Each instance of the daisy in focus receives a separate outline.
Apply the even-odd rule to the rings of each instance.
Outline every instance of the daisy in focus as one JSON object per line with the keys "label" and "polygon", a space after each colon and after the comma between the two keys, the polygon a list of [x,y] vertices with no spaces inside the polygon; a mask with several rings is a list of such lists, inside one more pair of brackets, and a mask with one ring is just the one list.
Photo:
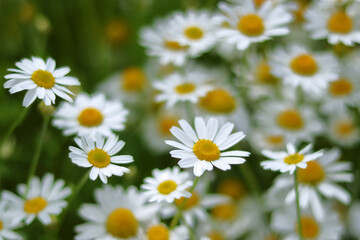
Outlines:
{"label": "daisy in focus", "polygon": [[79,212],[80,217],[88,222],[79,225],[74,228],[77,233],[75,237],[76,240],[88,240],[99,239],[116,240],[120,239],[133,240],[138,240],[144,234],[144,230],[143,226],[155,217],[158,209],[158,207],[154,205],[145,205],[146,201],[142,193],[139,192],[135,187],[131,187],[126,190],[121,186],[113,186],[105,185],[101,188],[95,190],[95,196],[96,204],[92,204],[86,203],[81,205]]}
{"label": "daisy in focus", "polygon": [[244,0],[238,5],[229,5],[222,2],[219,4],[219,8],[224,14],[217,19],[221,25],[217,31],[217,36],[229,44],[235,44],[239,50],[244,50],[248,48],[251,43],[262,42],[271,39],[272,37],[285,35],[289,33],[289,29],[286,25],[292,20],[291,14],[281,4],[275,5],[270,1],[265,1],[258,9],[252,0]]}
{"label": "daisy in focus", "polygon": [[294,145],[289,142],[286,146],[286,151],[278,151],[263,150],[262,153],[264,156],[270,158],[268,161],[263,161],[259,164],[265,169],[269,169],[273,171],[279,171],[283,173],[289,172],[291,176],[298,167],[303,169],[307,167],[307,162],[314,160],[322,156],[323,154],[321,150],[313,153],[308,153],[312,150],[312,146],[313,145],[309,144],[299,151],[297,151]]}
{"label": "daisy in focus", "polygon": [[70,68],[66,67],[55,69],[55,62],[52,58],[48,58],[46,62],[42,59],[38,57],[32,57],[30,60],[25,58],[15,64],[19,69],[11,68],[7,70],[13,72],[13,73],[5,75],[5,78],[9,80],[4,83],[4,88],[8,88],[11,94],[25,90],[28,90],[23,100],[23,106],[27,107],[33,103],[36,98],[42,99],[46,105],[55,104],[56,95],[72,103],[72,98],[67,94],[74,95],[74,94],[64,86],[81,85],[77,78],[66,76],[64,76],[70,72]]}
{"label": "daisy in focus", "polygon": [[280,49],[276,49],[269,63],[270,64],[273,75],[279,78],[282,78],[285,85],[289,85],[295,87],[299,86],[307,93],[312,93],[319,94],[325,90],[330,82],[336,80],[338,77],[338,63],[334,56],[328,53],[313,53],[304,47],[297,45],[291,45],[288,50]]}
{"label": "daisy in focus", "polygon": [[69,187],[65,187],[65,183],[62,179],[54,180],[54,175],[47,173],[41,180],[37,177],[33,177],[30,181],[28,192],[27,189],[27,185],[23,184],[18,185],[18,192],[20,197],[11,192],[5,190],[2,194],[3,199],[9,203],[8,211],[11,217],[13,222],[19,222],[24,220],[25,224],[29,225],[36,217],[42,224],[46,225],[51,224],[51,215],[59,215],[67,205],[67,201],[63,200],[71,194],[71,190]]}
{"label": "daisy in focus", "polygon": [[111,135],[108,139],[101,135],[97,135],[95,139],[88,137],[75,138],[74,140],[80,148],[78,148],[71,146],[69,148],[70,151],[69,156],[71,158],[72,162],[79,166],[87,168],[91,167],[90,175],[89,176],[91,180],[95,180],[99,176],[102,182],[106,184],[107,182],[107,177],[111,177],[112,175],[121,176],[125,173],[131,172],[129,169],[124,167],[115,165],[114,163],[119,164],[125,164],[133,162],[133,157],[129,155],[116,155],[124,146],[126,142],[119,140],[117,136]]}
{"label": "daisy in focus", "polygon": [[163,170],[155,169],[152,172],[153,177],[149,177],[144,179],[144,183],[141,187],[144,191],[144,195],[148,198],[149,202],[160,202],[165,201],[170,203],[174,201],[174,199],[178,199],[182,197],[186,197],[188,198],[192,195],[186,190],[193,184],[189,177],[190,177],[188,172],[180,172],[180,170],[177,166],[172,169],[168,168]]}
{"label": "daisy in focus", "polygon": [[244,151],[223,151],[233,146],[243,139],[246,136],[241,132],[231,133],[234,127],[234,124],[228,122],[219,129],[219,124],[217,119],[211,117],[205,124],[205,120],[201,117],[195,117],[195,132],[187,121],[181,119],[179,122],[181,128],[173,127],[169,130],[181,143],[174,141],[164,141],[169,145],[180,149],[178,150],[172,150],[170,153],[172,157],[181,159],[178,163],[181,168],[189,168],[194,167],[193,171],[195,176],[200,176],[206,171],[204,170],[212,171],[214,166],[224,171],[231,169],[230,164],[241,164],[245,162],[244,157],[248,157],[251,153]]}
{"label": "daisy in focus", "polygon": [[79,136],[89,136],[94,137],[98,134],[106,136],[110,136],[113,131],[119,131],[124,130],[126,118],[129,112],[125,109],[120,101],[107,101],[102,93],[91,96],[83,93],[78,95],[73,104],[65,103],[61,104],[54,115],[53,125],[64,131],[64,135],[71,135],[76,134]]}
{"label": "daisy in focus", "polygon": [[0,240],[6,239],[15,240],[23,240],[22,236],[15,232],[16,228],[22,227],[20,226],[22,225],[18,222],[13,222],[13,217],[7,213],[7,202],[3,201],[0,201]]}

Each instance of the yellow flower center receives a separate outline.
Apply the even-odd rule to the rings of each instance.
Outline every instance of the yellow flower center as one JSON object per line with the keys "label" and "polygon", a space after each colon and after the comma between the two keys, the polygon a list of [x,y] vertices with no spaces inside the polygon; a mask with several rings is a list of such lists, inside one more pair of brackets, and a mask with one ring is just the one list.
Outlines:
{"label": "yellow flower center", "polygon": [[212,209],[212,216],[218,219],[218,220],[227,221],[234,219],[234,218],[236,215],[236,205],[233,203],[225,203],[227,204],[222,204],[218,205]]}
{"label": "yellow flower center", "polygon": [[170,235],[169,230],[166,226],[159,224],[158,225],[154,225],[149,228],[147,232],[147,234],[148,240],[169,240]]}
{"label": "yellow flower center", "polygon": [[297,8],[293,11],[293,15],[294,15],[296,21],[302,23],[300,22],[304,22],[305,18],[304,19],[304,14],[308,7],[309,3],[306,1],[299,1],[297,4]]}
{"label": "yellow flower center", "polygon": [[193,151],[196,157],[200,160],[211,161],[218,160],[220,157],[220,151],[217,145],[210,140],[204,139],[200,139],[195,143],[193,147]]}
{"label": "yellow flower center", "polygon": [[[318,224],[314,218],[310,216],[302,216],[300,220],[301,222],[301,228],[303,237],[307,239],[310,238],[310,239],[315,238],[318,236],[320,229]],[[298,232],[298,225],[297,222],[295,227],[297,234]]]}
{"label": "yellow flower center", "polygon": [[159,131],[161,134],[166,136],[171,135],[170,129],[174,126],[178,126],[178,118],[174,116],[162,116],[158,119],[157,124],[157,126]]}
{"label": "yellow flower center", "polygon": [[136,236],[138,228],[138,222],[132,211],[126,208],[117,208],[117,209],[110,213],[110,214],[107,219],[106,224],[106,229],[108,233],[117,238],[128,238]]}
{"label": "yellow flower center", "polygon": [[105,151],[101,149],[95,148],[88,153],[88,161],[94,166],[98,168],[103,168],[109,165],[111,161],[110,156]]}
{"label": "yellow flower center", "polygon": [[339,78],[339,79],[330,83],[328,90],[331,95],[335,97],[341,97],[349,95],[352,91],[353,90],[353,86],[350,80],[345,78]]}
{"label": "yellow flower center", "polygon": [[308,54],[302,54],[297,56],[291,60],[290,65],[291,69],[296,73],[300,75],[308,76],[312,76],[313,75],[317,72],[318,68],[318,66],[315,59],[310,55]]}
{"label": "yellow flower center", "polygon": [[177,183],[175,181],[171,180],[167,180],[165,181],[164,181],[159,184],[157,190],[158,188],[159,193],[166,195],[170,194],[172,192],[177,189]]}
{"label": "yellow flower center", "polygon": [[196,26],[189,26],[191,27],[187,27],[184,31],[185,36],[190,39],[193,40],[198,40],[202,38],[204,34],[203,30],[200,28]]}
{"label": "yellow flower center", "polygon": [[30,199],[25,202],[24,205],[24,211],[29,214],[36,214],[40,212],[47,206],[47,202],[44,198],[40,197],[37,197]]}
{"label": "yellow flower center", "polygon": [[310,161],[307,163],[307,167],[304,169],[299,168],[298,171],[297,175],[299,182],[307,184],[316,185],[321,182],[324,178],[325,176],[325,172],[323,168],[318,162],[314,161]]}
{"label": "yellow flower center", "polygon": [[222,194],[224,194],[233,198],[237,200],[243,198],[246,194],[246,189],[243,183],[240,181],[236,179],[225,179],[219,184],[218,188],[218,192]]}
{"label": "yellow flower center", "polygon": [[253,2],[256,8],[257,6],[257,8],[261,7],[261,5],[267,0],[253,0]]}
{"label": "yellow flower center", "polygon": [[94,127],[100,125],[103,121],[103,116],[101,112],[98,109],[94,108],[87,108],[83,110],[82,111],[78,117],[78,121],[80,124],[81,125],[87,127]]}
{"label": "yellow flower center", "polygon": [[210,240],[225,240],[225,236],[224,238],[223,234],[220,233],[215,231],[211,231],[207,236]]}
{"label": "yellow flower center", "polygon": [[262,18],[255,14],[249,14],[241,17],[238,22],[237,25],[238,30],[243,33],[243,34],[248,36],[253,37],[261,35],[264,31],[264,27],[263,20]]}
{"label": "yellow flower center", "polygon": [[304,160],[304,155],[296,153],[289,155],[284,158],[284,162],[287,164],[295,164],[299,163]]}
{"label": "yellow flower center", "polygon": [[130,67],[126,69],[125,69],[123,73],[122,74],[122,88],[125,90],[134,92],[143,90],[146,81],[146,77],[144,73],[140,68],[136,67]]}
{"label": "yellow flower center", "polygon": [[264,240],[279,240],[279,237],[276,235],[272,233],[270,233],[270,234],[266,236]]}
{"label": "yellow flower center", "polygon": [[327,22],[327,27],[330,32],[332,32],[342,34],[346,34],[352,31],[353,27],[353,21],[351,17],[347,15],[346,11],[340,10],[331,15]]}
{"label": "yellow flower center", "polygon": [[129,30],[128,26],[126,22],[120,19],[114,19],[110,21],[109,21],[106,26],[105,33],[106,38],[110,44],[118,44],[122,43],[128,38],[129,34]]}
{"label": "yellow flower center", "polygon": [[182,95],[183,94],[188,94],[192,92],[196,89],[196,86],[194,84],[190,83],[182,83],[184,84],[179,84],[181,85],[176,86],[175,90],[177,93]]}
{"label": "yellow flower center", "polygon": [[3,228],[3,223],[0,219],[0,232]]}
{"label": "yellow flower center", "polygon": [[268,84],[269,84],[273,85],[278,83],[279,81],[279,79],[272,75],[270,66],[266,63],[265,62],[261,62],[257,67],[255,74],[257,76],[255,76],[259,83]]}
{"label": "yellow flower center", "polygon": [[280,135],[269,135],[265,137],[266,142],[272,145],[280,145],[284,143],[284,137]]}
{"label": "yellow flower center", "polygon": [[355,128],[354,123],[350,120],[342,120],[337,123],[335,128],[338,135],[338,136],[345,137],[349,136],[350,135],[354,132]]}
{"label": "yellow flower center", "polygon": [[55,84],[55,77],[49,72],[45,70],[35,70],[37,71],[33,72],[31,78],[35,84],[36,84],[40,87],[43,87],[47,89],[51,89]]}
{"label": "yellow flower center", "polygon": [[175,41],[171,41],[165,40],[164,42],[164,46],[169,49],[173,51],[179,51],[187,49],[187,46],[184,46],[179,43],[180,42]]}
{"label": "yellow flower center", "polygon": [[[187,200],[183,209],[186,210],[190,209],[194,207],[199,204],[200,199],[198,194],[196,193],[198,192],[193,191],[191,197]],[[176,205],[176,206],[180,207],[185,199],[187,198],[183,197],[180,197],[182,198],[176,199],[174,201]]]}
{"label": "yellow flower center", "polygon": [[277,120],[277,124],[281,127],[290,130],[298,130],[302,128],[304,124],[303,118],[302,117],[298,111],[291,109],[287,110],[286,110],[279,113],[276,120]]}
{"label": "yellow flower center", "polygon": [[214,113],[224,114],[229,113],[234,111],[236,107],[236,101],[234,97],[227,91],[223,89],[214,89],[216,90],[209,91],[205,96],[201,98],[199,103],[201,107],[202,107],[207,110]]}

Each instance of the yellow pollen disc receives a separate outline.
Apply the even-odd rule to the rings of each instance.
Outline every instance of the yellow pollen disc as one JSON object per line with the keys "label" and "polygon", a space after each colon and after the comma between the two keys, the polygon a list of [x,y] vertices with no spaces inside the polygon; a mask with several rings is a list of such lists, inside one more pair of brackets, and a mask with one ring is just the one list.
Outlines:
{"label": "yellow pollen disc", "polygon": [[109,21],[106,26],[105,33],[106,38],[110,44],[119,44],[124,42],[128,38],[129,34],[129,30],[128,26],[126,22],[120,19],[114,19],[110,21]]}
{"label": "yellow pollen disc", "polygon": [[278,125],[283,128],[290,130],[298,130],[302,128],[304,124],[303,121],[302,117],[296,110],[290,109],[288,110],[286,110],[279,113],[276,119]]}
{"label": "yellow pollen disc", "polygon": [[262,6],[261,5],[267,0],[253,0],[254,5],[258,8]]}
{"label": "yellow pollen disc", "polygon": [[82,111],[78,117],[78,121],[80,124],[81,125],[87,127],[94,127],[100,125],[103,121],[103,116],[101,112],[98,109],[94,108],[87,108],[83,110]]}
{"label": "yellow pollen disc", "polygon": [[218,192],[222,194],[224,194],[233,198],[234,199],[238,200],[242,198],[246,195],[246,189],[243,183],[240,181],[236,179],[225,179],[219,184],[218,188]]}
{"label": "yellow pollen disc", "polygon": [[37,71],[33,72],[31,78],[35,84],[37,84],[39,87],[43,87],[47,89],[51,89],[55,84],[55,79],[53,75],[49,72],[44,70],[35,70]]}
{"label": "yellow pollen disc", "polygon": [[173,51],[179,51],[187,49],[187,46],[184,46],[179,43],[180,42],[174,41],[169,41],[165,40],[164,42],[164,46],[169,49]]}
{"label": "yellow pollen disc", "polygon": [[266,236],[264,240],[279,240],[279,237],[277,235],[270,233],[270,234]]}
{"label": "yellow pollen disc", "polygon": [[218,219],[219,220],[228,221],[234,219],[234,218],[236,214],[236,205],[232,203],[228,203],[226,204],[222,204],[215,206],[212,210],[212,216]]}
{"label": "yellow pollen disc", "polygon": [[0,219],[0,232],[3,228],[3,223]]}
{"label": "yellow pollen disc", "polygon": [[125,69],[122,74],[122,88],[125,90],[134,92],[143,90],[146,81],[146,77],[144,73],[140,68],[136,67],[130,67],[126,69]]}
{"label": "yellow pollen disc", "polygon": [[208,92],[205,96],[201,98],[199,102],[200,106],[209,111],[215,113],[223,114],[230,113],[234,111],[236,107],[236,101],[234,97],[227,91],[223,89],[215,89],[213,90]]}
{"label": "yellow pollen disc", "polygon": [[177,186],[176,182],[172,180],[168,180],[164,181],[159,184],[157,190],[158,188],[159,193],[166,195],[167,195],[174,191],[175,189],[176,191]]}
{"label": "yellow pollen disc", "polygon": [[179,94],[188,94],[192,92],[196,89],[196,86],[194,84],[190,83],[183,83],[183,84],[176,86],[175,91]]}
{"label": "yellow pollen disc", "polygon": [[36,214],[40,212],[47,206],[47,202],[44,198],[40,197],[37,197],[30,199],[25,202],[24,205],[24,211],[29,214]]}
{"label": "yellow pollen disc", "polygon": [[303,158],[304,160],[304,155],[296,153],[289,155],[284,158],[284,162],[287,164],[296,164],[302,162]]}
{"label": "yellow pollen disc", "polygon": [[336,127],[336,133],[339,135],[337,136],[346,137],[350,135],[354,132],[355,128],[354,123],[352,121],[348,120],[343,120],[337,123],[335,129]]}
{"label": "yellow pollen disc", "polygon": [[191,27],[187,27],[184,31],[185,36],[190,39],[193,40],[198,40],[202,38],[204,34],[203,30],[200,28],[196,26],[189,26]]}
{"label": "yellow pollen disc", "polygon": [[224,236],[222,236],[224,235],[220,233],[215,231],[210,232],[207,236],[210,240],[225,240]]}
{"label": "yellow pollen disc", "polygon": [[280,135],[268,135],[270,136],[266,136],[265,140],[272,145],[280,145],[284,143],[284,137]]}
{"label": "yellow pollen disc", "polygon": [[260,83],[273,85],[278,83],[279,81],[279,79],[272,75],[270,66],[266,63],[265,62],[261,62],[257,67],[255,74],[256,80]]}
{"label": "yellow pollen disc", "polygon": [[158,119],[157,124],[157,126],[159,131],[161,134],[166,136],[171,135],[170,129],[174,126],[178,126],[178,122],[179,118],[174,116],[162,116]]}
{"label": "yellow pollen disc", "polygon": [[[301,226],[302,234],[304,238],[309,239],[315,238],[318,236],[320,229],[318,224],[314,218],[310,216],[302,216],[300,220],[301,222]],[[295,227],[297,234],[298,232],[298,225],[296,221],[296,225]]]}
{"label": "yellow pollen disc", "polygon": [[243,33],[243,34],[248,36],[253,37],[261,35],[264,31],[264,27],[263,20],[262,18],[255,14],[249,14],[241,17],[238,22],[237,25],[238,30]]}
{"label": "yellow pollen disc", "polygon": [[349,16],[348,16],[346,12],[342,10],[339,10],[331,15],[327,23],[327,27],[330,32],[332,32],[340,34],[346,34],[352,31],[353,27],[353,21],[351,17]]}
{"label": "yellow pollen disc", "polygon": [[318,162],[314,161],[310,161],[307,163],[307,167],[304,169],[299,168],[298,171],[297,175],[299,182],[307,184],[316,185],[321,182],[324,178],[325,176],[325,172],[323,168]]}
{"label": "yellow pollen disc", "polygon": [[149,228],[147,232],[147,234],[148,240],[169,240],[170,234],[169,235],[169,230],[166,226],[159,224],[158,225],[154,225]]}
{"label": "yellow pollen disc", "polygon": [[308,76],[312,76],[313,75],[317,72],[318,68],[318,66],[315,59],[310,55],[308,54],[302,54],[297,56],[291,60],[290,65],[291,69],[296,73],[300,75]]}
{"label": "yellow pollen disc", "polygon": [[351,81],[345,78],[339,78],[339,79],[330,83],[328,90],[331,95],[335,97],[341,97],[349,95],[352,92],[353,88]]}
{"label": "yellow pollen disc", "polygon": [[98,168],[103,168],[109,165],[111,161],[110,156],[105,151],[101,149],[95,148],[88,153],[88,159],[89,163]]}
{"label": "yellow pollen disc", "polygon": [[[191,197],[187,200],[185,205],[183,209],[186,210],[190,209],[198,204],[200,199],[198,193],[193,191]],[[187,199],[184,197],[180,197],[182,198],[176,199],[174,201],[177,206],[180,207],[185,199]]]}
{"label": "yellow pollen disc", "polygon": [[195,143],[193,147],[193,151],[196,157],[200,160],[211,161],[218,160],[220,157],[220,151],[217,145],[210,140],[202,139],[200,139]]}
{"label": "yellow pollen disc", "polygon": [[107,219],[106,224],[106,229],[108,233],[117,238],[128,238],[136,236],[138,228],[138,222],[132,211],[126,208],[117,208],[117,209],[110,213]]}
{"label": "yellow pollen disc", "polygon": [[304,1],[299,1],[297,4],[297,8],[293,11],[293,15],[294,15],[296,21],[301,23],[302,22],[306,21],[305,20],[304,14],[307,9],[307,8],[309,4],[308,2]]}

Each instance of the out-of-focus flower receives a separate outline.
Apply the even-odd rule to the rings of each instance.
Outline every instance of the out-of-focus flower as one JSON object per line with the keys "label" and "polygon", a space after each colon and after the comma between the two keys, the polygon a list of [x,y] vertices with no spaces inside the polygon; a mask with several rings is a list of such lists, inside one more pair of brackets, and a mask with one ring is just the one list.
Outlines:
{"label": "out-of-focus flower", "polygon": [[63,86],[80,85],[80,82],[75,77],[64,76],[70,72],[70,68],[66,67],[55,69],[55,62],[52,58],[48,58],[46,62],[42,59],[37,57],[33,57],[30,59],[23,59],[15,64],[19,69],[11,68],[7,70],[13,72],[13,73],[5,75],[5,79],[10,79],[4,83],[4,88],[9,88],[9,92],[12,94],[24,90],[28,90],[23,101],[23,106],[27,107],[34,102],[36,98],[42,99],[46,105],[55,104],[56,95],[72,103],[72,98],[67,94],[74,94]]}
{"label": "out-of-focus flower", "polygon": [[349,211],[348,219],[349,229],[351,233],[354,237],[358,237],[359,240],[360,232],[359,224],[360,222],[360,205],[359,201],[356,201],[350,206]]}
{"label": "out-of-focus flower", "polygon": [[113,19],[109,21],[108,21],[105,27],[105,36],[108,42],[115,45],[120,44],[124,42],[128,39],[129,35],[129,29],[127,23],[122,19]]}
{"label": "out-of-focus flower", "polygon": [[4,201],[0,201],[0,238],[1,240],[5,239],[14,240],[23,240],[22,236],[17,233],[16,233],[15,229],[19,227],[21,227],[21,223],[12,221],[14,220],[12,216],[7,212],[7,202]]}
{"label": "out-of-focus flower", "polygon": [[149,240],[179,240],[188,239],[188,235],[189,235],[188,231],[185,226],[181,225],[172,229],[169,229],[165,224],[157,222],[155,222],[151,224],[145,229],[145,233],[144,236],[140,239]]}

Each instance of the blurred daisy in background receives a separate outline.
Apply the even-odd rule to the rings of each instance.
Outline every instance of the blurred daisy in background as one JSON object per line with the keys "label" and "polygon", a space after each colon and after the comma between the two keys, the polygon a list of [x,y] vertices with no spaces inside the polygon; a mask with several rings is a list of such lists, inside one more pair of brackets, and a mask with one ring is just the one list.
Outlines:
{"label": "blurred daisy in background", "polygon": [[185,226],[181,225],[172,229],[168,228],[165,224],[161,223],[157,220],[156,222],[152,223],[145,229],[145,233],[144,236],[140,239],[147,240],[179,240],[188,239],[188,235],[189,235],[187,228]]}
{"label": "blurred daisy in background", "polygon": [[292,45],[286,50],[277,48],[271,56],[270,64],[273,75],[283,79],[283,84],[295,87],[300,86],[307,93],[321,94],[325,90],[330,82],[336,80],[338,77],[338,63],[335,57],[328,53],[313,53],[304,47],[299,45]]}
{"label": "blurred daisy in background", "polygon": [[124,109],[123,104],[119,101],[106,101],[104,94],[97,94],[90,96],[84,93],[78,95],[73,104],[65,103],[61,104],[54,115],[53,125],[63,130],[64,135],[71,135],[75,134],[79,136],[88,136],[94,137],[98,134],[106,136],[110,136],[115,131],[120,131],[124,129],[126,118],[129,113],[127,109]]}
{"label": "blurred daisy in background", "polygon": [[217,21],[220,23],[218,28],[217,35],[221,40],[226,42],[229,44],[235,44],[239,50],[244,50],[249,47],[251,43],[262,42],[271,39],[272,37],[285,35],[289,33],[289,29],[286,25],[292,20],[291,14],[281,5],[275,5],[270,1],[266,1],[258,8],[256,8],[252,0],[244,0],[238,5],[230,5],[223,2],[219,2],[219,7],[223,14],[222,16],[218,17]]}
{"label": "blurred daisy in background", "polygon": [[182,143],[170,140],[164,142],[169,145],[180,149],[178,150],[172,150],[170,153],[172,157],[181,159],[177,164],[182,168],[189,168],[194,167],[193,171],[195,176],[200,176],[206,171],[204,170],[212,171],[214,166],[224,171],[231,169],[230,164],[241,164],[245,162],[244,157],[248,157],[251,153],[244,151],[223,151],[233,146],[243,139],[246,136],[241,132],[231,133],[234,127],[234,124],[228,122],[219,129],[219,123],[217,119],[211,117],[205,124],[205,120],[201,117],[195,117],[195,132],[187,121],[181,119],[179,122],[181,129],[177,127],[172,127],[169,131]]}
{"label": "blurred daisy in background", "polygon": [[[16,234],[16,229],[20,227],[21,227],[21,223],[14,221],[13,216],[9,215],[7,212],[7,202],[3,201],[0,201],[0,240],[6,239],[15,240],[21,240],[23,239],[21,235],[17,233]],[[16,219],[19,220],[21,219]]]}
{"label": "blurred daisy in background", "polygon": [[42,59],[38,57],[33,57],[30,59],[25,58],[15,64],[19,69],[10,68],[8,71],[14,72],[6,75],[4,77],[9,80],[4,83],[4,88],[9,88],[9,92],[12,94],[24,90],[28,90],[23,101],[23,106],[27,107],[34,102],[36,98],[42,99],[46,105],[55,104],[56,95],[72,103],[72,98],[67,94],[74,95],[74,94],[64,86],[81,85],[77,78],[66,76],[64,76],[70,72],[70,68],[66,67],[55,69],[55,62],[52,58],[48,58],[46,62]]}
{"label": "blurred daisy in background", "polygon": [[285,135],[268,129],[264,129],[261,127],[252,127],[248,135],[249,136],[248,140],[252,148],[260,153],[263,149],[266,149],[274,151],[278,151],[284,149],[286,145]]}
{"label": "blurred daisy in background", "polygon": [[180,172],[180,168],[176,167],[171,168],[173,169],[167,168],[163,170],[155,169],[152,172],[153,177],[148,177],[144,179],[144,184],[140,186],[144,191],[144,195],[147,197],[149,202],[160,202],[164,201],[168,202],[172,202],[176,199],[183,197],[189,198],[192,194],[185,190],[192,186],[193,182],[190,180],[190,176],[188,172]]}
{"label": "blurred daisy in background", "polygon": [[96,204],[92,204],[86,203],[81,205],[79,212],[80,217],[88,222],[76,226],[75,230],[77,234],[74,239],[79,240],[106,239],[112,240],[119,239],[136,240],[144,234],[143,226],[155,217],[158,210],[158,207],[154,205],[146,205],[144,196],[135,187],[131,187],[126,190],[121,186],[113,186],[105,185],[101,188],[94,191]]}
{"label": "blurred daisy in background", "polygon": [[10,216],[11,216],[14,223],[24,220],[25,224],[28,225],[36,218],[44,225],[49,225],[51,222],[51,215],[59,215],[67,205],[67,201],[63,200],[71,194],[71,190],[69,187],[65,187],[65,183],[62,179],[54,180],[54,174],[46,173],[41,180],[37,177],[33,177],[30,181],[29,188],[24,184],[19,184],[17,188],[20,197],[11,192],[5,190],[2,193],[3,200],[7,201],[9,205],[8,210]]}
{"label": "blurred daisy in background", "polygon": [[352,236],[357,237],[357,239],[360,239],[360,229],[358,223],[359,225],[360,219],[360,202],[358,201],[354,201],[350,207],[348,213],[348,217],[347,221],[349,225],[349,229]]}
{"label": "blurred daisy in background", "polygon": [[101,135],[97,135],[94,141],[92,137],[87,137],[75,138],[74,140],[80,148],[78,148],[71,146],[69,148],[70,151],[69,156],[71,158],[72,162],[79,166],[88,168],[91,167],[90,175],[89,176],[91,180],[95,180],[99,176],[102,182],[106,184],[107,182],[107,177],[111,177],[112,175],[121,176],[125,173],[131,172],[129,169],[124,167],[115,165],[114,163],[119,164],[125,164],[133,162],[133,157],[129,155],[116,155],[124,146],[126,142],[119,140],[117,136],[111,135],[108,139]]}
{"label": "blurred daisy in background", "polygon": [[270,158],[268,161],[263,161],[259,164],[265,169],[269,169],[273,171],[279,171],[283,173],[289,172],[291,176],[298,167],[303,169],[307,167],[307,163],[318,158],[322,156],[323,154],[321,150],[313,153],[308,153],[312,150],[312,145],[310,144],[306,146],[301,150],[297,151],[294,145],[289,142],[286,146],[286,151],[277,151],[263,150],[262,153],[264,156]]}

